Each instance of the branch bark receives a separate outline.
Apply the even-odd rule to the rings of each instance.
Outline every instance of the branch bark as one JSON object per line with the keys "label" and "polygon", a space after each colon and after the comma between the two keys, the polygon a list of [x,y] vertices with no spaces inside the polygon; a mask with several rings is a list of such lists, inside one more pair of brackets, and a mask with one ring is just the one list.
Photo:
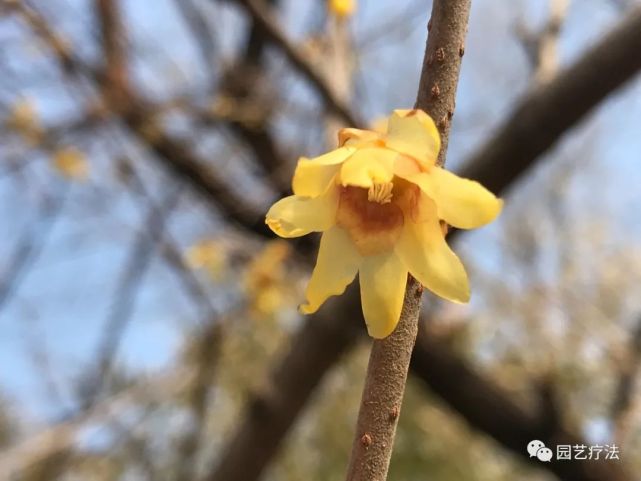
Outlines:
{"label": "branch bark", "polygon": [[[423,287],[409,275],[400,320],[394,332],[388,338],[373,341],[367,372],[346,479],[350,481],[384,481],[387,477],[412,351],[416,340]],[[463,49],[472,0],[433,0],[431,19],[428,24],[429,32],[415,107],[425,111],[437,121],[442,146],[437,164],[444,165],[449,135],[449,121],[453,114]]]}
{"label": "branch bark", "polygon": [[126,53],[124,47],[125,37],[119,7],[118,0],[96,0],[95,6],[101,33],[102,47],[105,60],[105,64],[103,73],[104,81],[105,97],[117,99],[121,102],[125,99],[119,97],[124,96],[128,87],[127,70],[127,62]]}

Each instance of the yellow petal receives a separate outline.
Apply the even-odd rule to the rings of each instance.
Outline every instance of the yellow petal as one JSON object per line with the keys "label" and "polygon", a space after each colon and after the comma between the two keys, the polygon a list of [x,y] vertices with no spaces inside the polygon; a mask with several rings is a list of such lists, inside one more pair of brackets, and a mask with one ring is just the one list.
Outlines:
{"label": "yellow petal", "polygon": [[303,196],[314,197],[321,195],[326,189],[333,177],[339,169],[339,165],[351,156],[357,150],[353,147],[342,147],[313,159],[301,158],[298,162],[292,182],[292,187],[294,194]]}
{"label": "yellow petal", "polygon": [[370,122],[370,127],[373,131],[382,135],[384,135],[388,132],[389,118],[387,117],[380,117]]}
{"label": "yellow petal", "polygon": [[450,249],[446,242],[438,220],[434,216],[432,220],[420,223],[406,222],[402,235],[396,247],[396,252],[411,274],[426,287],[439,296],[454,302],[464,303],[469,301],[470,293],[467,275],[463,266],[456,254]]}
{"label": "yellow petal", "polygon": [[458,228],[469,229],[480,227],[494,220],[501,212],[503,203],[501,199],[496,198],[493,194],[477,182],[461,178],[450,172],[438,167],[433,167],[427,172],[409,176],[406,178],[415,183],[431,198],[435,201],[439,218]]}
{"label": "yellow petal", "polygon": [[356,8],[356,0],[329,0],[328,6],[331,12],[338,17],[344,18],[345,17],[351,16]]}
{"label": "yellow petal", "polygon": [[343,164],[339,176],[340,183],[344,186],[348,185],[369,188],[375,183],[387,183],[392,181],[394,174],[394,162],[398,155],[397,153],[391,150],[380,147],[366,147],[358,150],[346,161]]}
{"label": "yellow petal", "polygon": [[368,331],[371,336],[378,339],[384,338],[391,334],[399,320],[403,302],[407,279],[407,268],[395,253],[391,252],[375,256],[365,257],[359,269],[359,277],[362,308]]}
{"label": "yellow petal", "polygon": [[380,133],[375,131],[352,128],[342,128],[338,134],[338,141],[339,145],[355,146],[358,145],[373,142],[380,141],[382,137]]}
{"label": "yellow petal", "polygon": [[322,232],[334,226],[338,201],[338,188],[332,185],[322,196],[313,198],[295,195],[284,198],[273,204],[266,216],[266,224],[278,235],[285,238],[298,237],[313,232]]}
{"label": "yellow petal", "polygon": [[302,313],[309,314],[315,312],[330,296],[342,294],[348,284],[352,282],[358,270],[361,259],[346,232],[341,227],[333,227],[322,234],[317,261],[306,291],[307,303],[299,307]]}
{"label": "yellow petal", "polygon": [[423,111],[418,110],[395,110],[389,120],[387,139],[386,145],[390,148],[413,157],[423,165],[427,166],[435,164],[440,148],[440,136],[432,118]]}

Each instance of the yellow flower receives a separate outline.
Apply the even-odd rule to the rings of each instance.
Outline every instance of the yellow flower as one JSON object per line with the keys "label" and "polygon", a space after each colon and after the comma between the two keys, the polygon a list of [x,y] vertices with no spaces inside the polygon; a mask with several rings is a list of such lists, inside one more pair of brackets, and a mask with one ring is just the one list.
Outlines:
{"label": "yellow flower", "polygon": [[205,269],[212,279],[219,282],[222,278],[226,264],[226,253],[224,248],[219,240],[205,239],[198,242],[189,248],[185,255],[185,261],[188,266],[194,270],[201,269]]}
{"label": "yellow flower", "polygon": [[76,180],[86,180],[89,174],[89,166],[83,153],[77,149],[72,147],[65,147],[55,152],[53,156],[53,162],[54,166],[61,174],[69,179]]}
{"label": "yellow flower", "polygon": [[390,116],[386,133],[346,128],[339,132],[339,148],[317,158],[299,160],[292,182],[294,194],[275,203],[267,213],[266,224],[281,237],[297,237],[313,232],[323,232],[317,262],[306,291],[307,302],[300,308],[303,313],[314,313],[329,296],[341,294],[359,273],[362,308],[370,336],[383,339],[393,331],[400,317],[408,272],[435,294],[455,302],[468,302],[470,295],[467,275],[461,262],[446,244],[440,220],[463,229],[476,228],[492,221],[501,211],[502,201],[476,182],[461,178],[435,165],[441,143],[434,121],[422,110],[397,110]]}
{"label": "yellow flower", "polygon": [[356,8],[356,0],[328,0],[328,6],[330,11],[336,16],[342,18],[350,16],[353,14]]}
{"label": "yellow flower", "polygon": [[31,99],[25,97],[18,100],[12,107],[5,124],[7,128],[14,130],[21,135],[28,142],[33,145],[37,144],[41,137],[42,133],[42,129],[40,125],[38,114],[35,104]]}

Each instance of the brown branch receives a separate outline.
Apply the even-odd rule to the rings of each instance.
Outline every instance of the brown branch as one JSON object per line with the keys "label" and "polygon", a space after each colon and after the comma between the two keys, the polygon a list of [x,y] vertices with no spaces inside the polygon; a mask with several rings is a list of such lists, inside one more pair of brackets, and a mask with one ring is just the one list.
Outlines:
{"label": "brown branch", "polygon": [[418,329],[418,317],[420,312],[422,288],[417,281],[409,277],[401,317],[395,331],[388,337],[382,340],[374,340],[370,355],[366,377],[346,479],[350,481],[380,480],[384,481],[387,477],[400,410],[403,398],[410,360]]}
{"label": "brown branch", "polygon": [[82,73],[86,73],[86,68],[74,55],[70,48],[69,43],[60,35],[52,29],[48,23],[40,13],[23,1],[11,0],[4,0],[2,4],[8,11],[14,11],[20,15],[25,22],[34,32],[39,37],[43,39],[45,44],[52,50],[57,61],[62,71],[68,74],[72,74],[77,75]]}
{"label": "brown branch", "polygon": [[[289,180],[285,180],[283,169],[288,165],[269,129],[269,123],[274,107],[274,96],[269,94],[266,55],[268,41],[263,30],[255,19],[251,19],[243,55],[225,71],[220,82],[219,94],[221,98],[232,102],[234,115],[226,118],[226,124],[237,138],[249,147],[258,163],[262,165],[264,174],[284,197],[290,189]],[[273,11],[280,3],[275,0],[266,0],[264,7]]]}
{"label": "brown branch", "polygon": [[131,108],[122,114],[125,123],[140,142],[156,154],[158,161],[181,179],[193,187],[212,203],[226,219],[243,227],[252,233],[265,237],[271,237],[271,232],[264,223],[264,212],[262,208],[252,205],[235,192],[232,185],[214,171],[206,167],[205,162],[194,153],[187,143],[171,135],[156,121],[153,108],[131,98],[130,102]]}
{"label": "brown branch", "polygon": [[[409,275],[399,324],[390,336],[381,340],[374,340],[368,366],[366,378],[347,475],[347,481],[386,480],[412,352],[416,340],[421,303],[422,285]],[[465,41],[471,0],[434,0],[429,24],[430,32],[428,37],[416,104],[436,120],[441,137],[442,148],[439,154],[438,164],[444,165],[449,133],[449,121],[453,113],[462,56],[460,52]]]}
{"label": "brown branch", "polygon": [[448,143],[450,127],[450,121],[454,113],[456,92],[461,62],[464,52],[470,5],[470,1],[457,0],[448,2],[438,1],[433,2],[432,16],[428,24],[429,32],[418,91],[416,107],[424,110],[434,119],[441,135],[441,150],[439,154],[438,164],[444,166]]}
{"label": "brown branch", "polygon": [[[194,153],[187,143],[169,134],[156,119],[157,109],[125,89],[128,98],[119,105],[104,105],[114,108],[114,112],[120,114],[124,122],[140,142],[156,154],[158,161],[199,192],[219,210],[225,218],[256,234],[266,237],[271,237],[271,231],[264,225],[264,209],[248,204],[227,182],[211,169],[206,167],[206,163]],[[37,11],[27,7],[21,2],[16,3],[21,6],[17,11],[32,27],[37,35],[44,40],[45,44],[53,48],[53,53],[61,64],[68,66],[64,71],[76,75],[81,75],[87,80],[100,83],[100,75],[72,55],[68,49],[61,51],[53,47],[60,38]]]}
{"label": "brown branch", "polygon": [[281,29],[263,0],[235,0],[245,8],[252,18],[256,26],[260,28],[268,40],[282,51],[295,68],[312,84],[328,107],[338,115],[348,124],[354,126],[362,125],[346,104],[342,102],[325,81],[322,75],[292,43]]}
{"label": "brown branch", "polygon": [[572,66],[559,74],[555,79],[531,92],[506,119],[498,130],[482,148],[468,160],[460,172],[463,177],[475,179],[495,193],[501,192],[532,165],[537,158],[556,143],[563,134],[578,122],[607,96],[633,77],[641,68],[641,56],[639,50],[641,43],[641,8],[636,8],[613,30],[607,34]]}
{"label": "brown branch", "polygon": [[103,74],[104,78],[105,96],[115,102],[117,98],[121,102],[126,99],[117,97],[120,96],[124,97],[125,93],[128,88],[126,52],[124,50],[125,34],[119,9],[118,0],[95,0],[95,6],[99,22],[102,42],[102,46],[105,62],[104,70]]}

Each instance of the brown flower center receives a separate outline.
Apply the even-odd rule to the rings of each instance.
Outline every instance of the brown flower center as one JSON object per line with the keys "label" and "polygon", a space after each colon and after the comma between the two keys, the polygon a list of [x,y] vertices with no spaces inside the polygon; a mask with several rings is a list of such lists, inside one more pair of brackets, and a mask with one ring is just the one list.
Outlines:
{"label": "brown flower center", "polygon": [[376,184],[369,189],[351,186],[341,187],[336,221],[338,225],[347,231],[358,250],[363,255],[376,255],[392,249],[400,237],[405,220],[410,222],[416,215],[418,191],[417,187],[401,179],[395,178],[393,183]]}

